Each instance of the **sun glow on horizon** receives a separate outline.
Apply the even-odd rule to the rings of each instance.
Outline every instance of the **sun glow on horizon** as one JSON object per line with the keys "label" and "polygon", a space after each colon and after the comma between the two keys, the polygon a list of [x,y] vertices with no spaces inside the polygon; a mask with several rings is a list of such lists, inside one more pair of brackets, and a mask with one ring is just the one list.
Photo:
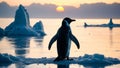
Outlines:
{"label": "sun glow on horizon", "polygon": [[56,9],[57,12],[64,12],[64,7],[60,6],[59,5]]}

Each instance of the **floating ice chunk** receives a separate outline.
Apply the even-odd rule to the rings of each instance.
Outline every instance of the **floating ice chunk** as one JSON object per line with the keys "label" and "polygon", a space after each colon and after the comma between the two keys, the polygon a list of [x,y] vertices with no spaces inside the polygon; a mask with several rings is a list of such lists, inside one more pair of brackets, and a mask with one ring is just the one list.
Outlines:
{"label": "floating ice chunk", "polygon": [[78,59],[80,63],[81,64],[86,66],[87,65],[96,65],[105,66],[115,64],[120,64],[120,60],[116,58],[104,57],[104,55],[98,54],[90,55],[86,54],[82,57],[79,57]]}
{"label": "floating ice chunk", "polygon": [[104,57],[104,55],[98,54],[90,55],[86,54],[83,56],[78,57],[74,57],[73,60],[64,60],[56,62],[52,61],[56,58],[49,58],[45,57],[41,58],[28,58],[20,57],[16,57],[6,54],[0,54],[0,63],[4,62],[8,62],[13,63],[20,62],[26,64],[35,64],[33,63],[42,64],[64,64],[62,65],[67,64],[80,64],[86,66],[104,66],[102,67],[115,64],[120,64],[120,60],[116,58]]}
{"label": "floating ice chunk", "polygon": [[42,36],[46,35],[45,31],[44,33],[44,28],[42,22],[40,21],[36,23],[33,27],[33,29],[37,32]]}
{"label": "floating ice chunk", "polygon": [[18,58],[11,55],[5,54],[0,54],[0,66],[6,66],[12,64],[10,63],[14,63],[18,61],[20,60]]}

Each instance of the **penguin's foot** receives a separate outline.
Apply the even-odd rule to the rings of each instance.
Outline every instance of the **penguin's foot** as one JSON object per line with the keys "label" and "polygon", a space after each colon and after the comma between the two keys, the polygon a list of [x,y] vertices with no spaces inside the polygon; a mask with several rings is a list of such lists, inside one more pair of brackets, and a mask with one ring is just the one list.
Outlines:
{"label": "penguin's foot", "polygon": [[74,60],[71,58],[67,57],[67,60]]}
{"label": "penguin's foot", "polygon": [[63,59],[58,57],[53,61],[55,62],[60,61],[65,59]]}
{"label": "penguin's foot", "polygon": [[58,57],[53,61],[56,62],[64,60],[70,60],[70,61],[74,59],[68,57],[66,58],[62,58]]}

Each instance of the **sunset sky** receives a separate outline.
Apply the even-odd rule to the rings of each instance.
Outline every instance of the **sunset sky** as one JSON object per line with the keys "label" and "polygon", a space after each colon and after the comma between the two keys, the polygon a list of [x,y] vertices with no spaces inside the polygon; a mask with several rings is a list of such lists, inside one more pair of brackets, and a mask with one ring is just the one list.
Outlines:
{"label": "sunset sky", "polygon": [[8,3],[9,5],[14,6],[18,6],[20,4],[27,5],[31,5],[29,4],[34,3],[47,4],[54,4],[58,6],[62,6],[65,5],[78,7],[81,5],[79,4],[90,3],[103,2],[109,4],[113,3],[117,2],[115,3],[120,3],[120,0],[0,0],[0,2],[4,1]]}

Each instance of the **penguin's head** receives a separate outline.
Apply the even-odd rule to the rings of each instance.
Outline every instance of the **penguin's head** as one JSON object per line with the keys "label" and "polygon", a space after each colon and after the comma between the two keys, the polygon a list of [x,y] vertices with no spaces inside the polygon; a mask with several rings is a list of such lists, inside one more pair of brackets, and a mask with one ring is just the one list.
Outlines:
{"label": "penguin's head", "polygon": [[72,19],[68,17],[66,17],[62,20],[69,23],[67,24],[69,24],[74,21],[77,21],[74,19]]}

